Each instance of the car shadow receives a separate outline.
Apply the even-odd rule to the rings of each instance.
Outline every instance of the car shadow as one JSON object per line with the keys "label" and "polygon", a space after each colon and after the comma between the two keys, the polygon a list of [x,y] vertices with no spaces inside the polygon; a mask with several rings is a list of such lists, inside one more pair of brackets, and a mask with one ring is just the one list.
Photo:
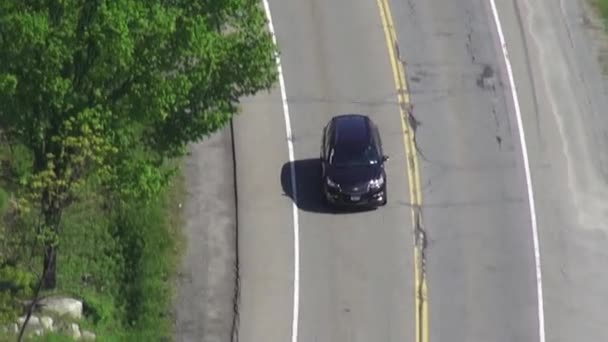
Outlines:
{"label": "car shadow", "polygon": [[323,196],[321,182],[321,166],[319,158],[312,158],[310,159],[301,159],[293,162],[293,167],[296,177],[296,195],[294,199],[292,183],[292,163],[288,162],[283,165],[281,171],[281,184],[284,193],[292,199],[300,210],[319,213],[334,214],[371,211],[375,208],[338,208],[328,205]]}

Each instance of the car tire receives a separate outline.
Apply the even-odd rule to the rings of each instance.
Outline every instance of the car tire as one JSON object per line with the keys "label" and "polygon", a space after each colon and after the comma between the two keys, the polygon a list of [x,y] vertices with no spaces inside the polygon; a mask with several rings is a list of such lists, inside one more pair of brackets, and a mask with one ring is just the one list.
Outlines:
{"label": "car tire", "polygon": [[385,188],[384,198],[382,202],[381,201],[381,206],[385,206],[387,203],[388,202],[387,193],[386,189]]}
{"label": "car tire", "polygon": [[331,204],[329,200],[327,198],[325,194],[325,190],[323,182],[323,178],[321,178],[321,181],[319,185],[319,192],[321,203],[326,207],[330,205]]}

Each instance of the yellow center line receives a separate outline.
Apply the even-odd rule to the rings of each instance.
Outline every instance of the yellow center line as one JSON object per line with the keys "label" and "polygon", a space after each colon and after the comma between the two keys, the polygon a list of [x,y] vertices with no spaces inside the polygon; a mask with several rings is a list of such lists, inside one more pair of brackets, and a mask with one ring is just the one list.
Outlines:
{"label": "yellow center line", "polygon": [[[407,87],[405,69],[396,51],[397,40],[389,4],[387,0],[377,0],[386,42],[396,90],[399,107],[407,165],[406,164],[411,206],[411,216],[415,234],[419,234],[420,223],[419,209],[422,203],[422,198],[417,153],[414,138],[414,131],[409,123],[407,111],[410,105],[409,91]],[[429,338],[428,319],[427,285],[424,275],[422,249],[417,237],[415,237],[414,250],[414,277],[415,299],[415,342],[428,342]]]}

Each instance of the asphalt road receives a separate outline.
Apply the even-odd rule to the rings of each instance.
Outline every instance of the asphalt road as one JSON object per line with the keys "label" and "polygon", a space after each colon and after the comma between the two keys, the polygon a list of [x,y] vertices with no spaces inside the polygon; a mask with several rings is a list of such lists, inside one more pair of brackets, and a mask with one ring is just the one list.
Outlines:
{"label": "asphalt road", "polygon": [[605,271],[608,260],[608,204],[606,199],[608,170],[608,121],[606,114],[608,95],[605,52],[608,46],[602,24],[590,8],[590,1],[543,1],[520,0],[500,4],[499,9],[505,19],[506,34],[514,66],[514,74],[520,90],[524,122],[529,139],[528,150],[530,155],[534,188],[537,195],[536,205],[539,225],[544,286],[544,305],[547,341],[608,341],[608,327],[603,319],[608,302],[608,276]]}
{"label": "asphalt road", "polygon": [[481,0],[463,0],[456,2],[437,0],[394,2],[395,14],[402,53],[407,65],[415,117],[420,123],[417,138],[421,157],[423,196],[423,214],[428,242],[426,251],[429,294],[430,336],[432,341],[538,341],[536,289],[530,217],[518,131],[506,77],[502,77],[503,58],[495,43],[493,19],[489,11],[489,2]]}
{"label": "asphalt road", "polygon": [[[374,1],[278,1],[270,3],[275,14],[275,25],[282,54],[293,132],[298,195],[300,239],[300,290],[299,341],[404,341],[413,339],[413,249],[402,133],[396,105],[396,98],[377,5]],[[239,224],[246,231],[259,230],[244,237],[241,258],[243,262],[241,328],[239,333],[242,341],[287,341],[291,339],[292,301],[287,292],[292,291],[293,242],[290,206],[292,202],[288,158],[280,102],[273,106],[267,104],[277,97],[272,95],[255,98],[238,121],[237,131],[246,135],[239,137],[237,166],[243,159],[250,171],[256,165],[265,171],[254,176],[247,170],[244,177],[239,178],[239,199],[252,204],[273,197],[277,200],[269,203],[272,215],[257,211],[253,221],[244,220],[239,215]],[[318,190],[320,138],[321,129],[333,115],[353,112],[366,112],[375,120],[383,134],[385,151],[392,157],[386,168],[390,184],[389,205],[381,210],[350,214],[334,214],[323,208]],[[259,189],[241,191],[242,180],[248,184],[260,184]],[[267,278],[269,274],[289,285],[285,288]],[[279,226],[264,224],[265,220],[281,221]],[[266,103],[263,111],[254,109],[261,102]],[[266,289],[263,284],[274,284],[275,290]],[[276,311],[263,311],[262,305]]]}
{"label": "asphalt road", "polygon": [[[270,2],[282,58],[293,137],[298,197],[293,199],[281,95],[277,90],[245,101],[244,112],[235,122],[235,141],[241,289],[239,336],[241,341],[282,342],[292,339],[294,272],[299,271],[298,342],[414,341],[413,229],[411,225],[405,153],[393,79],[376,0],[283,0]],[[503,58],[488,0],[391,0],[399,50],[406,67],[415,118],[423,194],[423,227],[426,233],[425,269],[428,286],[430,341],[539,341],[538,300],[529,206],[517,125]],[[602,274],[606,264],[606,187],[605,128],[606,89],[597,56],[601,42],[588,27],[591,20],[575,0],[559,6],[548,0],[517,0],[498,4],[518,92],[528,143],[541,245],[547,341],[608,341],[608,330],[601,321],[607,302],[608,277]],[[378,123],[388,155],[389,205],[378,210],[351,214],[335,214],[322,206],[318,186],[320,130],[331,116],[351,112],[367,113]],[[295,270],[292,201],[298,205],[300,262]]]}

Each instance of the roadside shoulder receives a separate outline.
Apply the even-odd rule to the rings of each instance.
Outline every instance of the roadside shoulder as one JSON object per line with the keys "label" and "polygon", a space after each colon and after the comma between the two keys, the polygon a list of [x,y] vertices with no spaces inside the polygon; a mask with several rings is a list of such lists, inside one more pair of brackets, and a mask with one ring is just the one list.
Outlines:
{"label": "roadside shoulder", "polygon": [[186,182],[186,199],[184,211],[184,220],[185,224],[183,229],[184,247],[180,269],[177,277],[175,306],[175,341],[230,341],[232,332],[234,305],[236,250],[236,221],[234,171],[232,145],[232,139],[229,124],[224,129],[212,135],[203,141],[191,146],[190,153],[185,159],[183,169]]}

